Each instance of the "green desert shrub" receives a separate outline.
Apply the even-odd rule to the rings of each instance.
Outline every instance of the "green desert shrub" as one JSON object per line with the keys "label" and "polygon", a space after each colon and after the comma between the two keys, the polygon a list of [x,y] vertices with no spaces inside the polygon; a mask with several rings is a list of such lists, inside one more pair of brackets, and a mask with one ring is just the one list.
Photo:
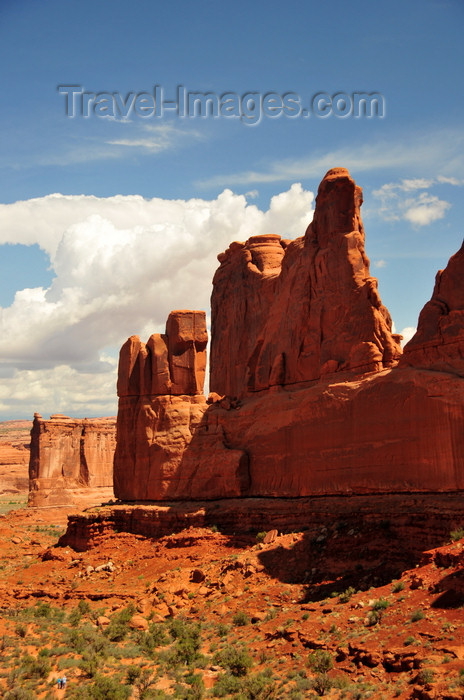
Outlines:
{"label": "green desert shrub", "polygon": [[245,612],[243,611],[237,611],[239,612],[235,613],[232,619],[234,626],[244,626],[248,624],[249,624],[249,619]]}
{"label": "green desert shrub", "polygon": [[135,607],[131,604],[111,617],[110,622],[105,631],[106,637],[111,641],[122,641],[126,636],[130,629],[129,622],[135,611]]}
{"label": "green desert shrub", "polygon": [[115,677],[110,677],[101,675],[97,675],[91,684],[81,685],[75,688],[68,688],[66,695],[67,700],[127,700],[130,696],[132,692],[130,687],[121,683],[119,679]]}
{"label": "green desert shrub", "polygon": [[229,671],[233,676],[238,677],[245,676],[252,665],[253,661],[244,646],[228,645],[214,655],[214,661]]}
{"label": "green desert shrub", "polygon": [[35,700],[37,696],[33,691],[20,687],[15,687],[5,692],[7,693],[3,696],[4,700]]}
{"label": "green desert shrub", "polygon": [[318,673],[315,678],[312,682],[312,687],[319,696],[323,696],[328,691],[332,688],[332,682],[327,673]]}
{"label": "green desert shrub", "polygon": [[433,682],[434,678],[434,674],[433,670],[429,669],[421,669],[418,674],[417,677],[417,682],[422,685],[426,685]]}
{"label": "green desert shrub", "polygon": [[450,538],[452,542],[458,541],[464,537],[464,528],[462,527],[461,527],[457,529],[450,532]]}
{"label": "green desert shrub", "polygon": [[330,670],[333,666],[333,660],[332,656],[329,651],[320,650],[316,650],[310,654],[308,660],[308,664],[312,671],[316,673],[325,673]]}
{"label": "green desert shrub", "polygon": [[356,593],[356,589],[350,586],[344,592],[339,595],[339,602],[342,604],[346,603],[351,599],[352,595]]}
{"label": "green desert shrub", "polygon": [[410,617],[411,622],[416,622],[421,620],[425,618],[425,614],[424,613],[421,609],[414,610]]}
{"label": "green desert shrub", "polygon": [[198,623],[191,623],[186,621],[181,618],[177,618],[170,624],[170,632],[175,641],[174,646],[166,653],[165,658],[169,666],[175,666],[179,664],[191,665],[199,662],[202,657],[199,651],[201,643],[201,625]]}

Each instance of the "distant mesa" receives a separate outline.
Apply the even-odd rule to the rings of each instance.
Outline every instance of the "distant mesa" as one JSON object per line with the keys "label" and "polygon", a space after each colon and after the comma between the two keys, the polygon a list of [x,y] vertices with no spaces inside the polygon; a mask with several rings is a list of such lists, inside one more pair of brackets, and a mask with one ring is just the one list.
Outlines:
{"label": "distant mesa", "polygon": [[116,440],[116,418],[82,419],[74,419],[62,414],[53,414],[48,421],[43,419],[40,414],[35,413],[31,435],[31,446],[29,466],[29,494],[28,505],[36,507],[72,505],[88,506],[99,504],[112,498],[113,494],[113,462]]}

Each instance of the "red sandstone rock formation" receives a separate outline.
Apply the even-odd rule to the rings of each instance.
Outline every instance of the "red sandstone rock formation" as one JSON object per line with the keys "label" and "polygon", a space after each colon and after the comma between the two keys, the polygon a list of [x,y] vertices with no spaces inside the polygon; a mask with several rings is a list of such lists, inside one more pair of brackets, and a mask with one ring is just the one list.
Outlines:
{"label": "red sandstone rock formation", "polygon": [[0,494],[27,494],[29,486],[28,472],[28,468],[30,453],[30,439],[31,421],[21,420],[9,420],[0,423]]}
{"label": "red sandstone rock formation", "polygon": [[64,505],[72,504],[85,505],[94,505],[110,499],[113,495],[112,483],[113,479],[113,459],[116,441],[115,418],[87,419],[74,419],[58,414],[51,416],[50,420],[44,420],[39,414],[35,414],[31,435],[31,450],[29,466],[29,506]]}
{"label": "red sandstone rock formation", "polygon": [[197,395],[202,394],[206,367],[206,354],[207,336],[205,312],[178,310],[170,313],[166,326],[166,334],[153,334],[145,345],[138,336],[131,336],[123,346],[120,353],[117,393],[119,397],[149,395]]}
{"label": "red sandstone rock formation", "polygon": [[254,236],[245,243],[233,243],[227,251],[218,257],[221,264],[215,275],[212,301],[211,391],[230,396],[240,396],[275,385],[285,385],[319,379],[322,375],[350,369],[359,373],[378,370],[395,365],[401,353],[398,336],[391,334],[391,319],[378,294],[376,279],[370,276],[368,259],[364,250],[364,232],[360,214],[363,193],[344,168],[335,168],[328,172],[319,186],[314,217],[304,236],[292,242],[281,240],[279,236]]}
{"label": "red sandstone rock formation", "polygon": [[[204,430],[202,422],[207,407],[206,398],[202,395],[206,360],[207,335],[205,313],[196,311],[173,311],[168,318],[165,335],[152,335],[146,345],[136,336],[130,337],[123,346],[120,354],[118,389],[119,400],[114,482],[115,495],[124,500],[147,500],[189,498],[195,499],[202,498],[204,493],[214,493],[221,497],[240,496],[249,487],[247,458],[241,450],[227,449],[223,428],[210,425]],[[190,444],[195,434],[195,446]]]}
{"label": "red sandstone rock formation", "polygon": [[[257,236],[244,243],[234,243],[219,259],[212,300],[211,404],[198,395],[199,383],[192,379],[194,360],[189,355],[185,396],[173,396],[169,355],[170,339],[153,341],[151,349],[132,337],[121,351],[118,441],[115,463],[115,494],[122,500],[214,499],[237,496],[297,497],[319,495],[463,490],[464,486],[464,384],[459,377],[464,367],[464,251],[460,251],[437,277],[434,295],[422,312],[416,336],[410,342],[400,363],[399,337],[391,333],[391,320],[378,295],[376,279],[370,277],[359,210],[362,199],[361,192],[345,169],[330,170],[319,187],[315,216],[304,237],[288,243],[277,236]],[[194,331],[183,339],[192,348]]]}
{"label": "red sandstone rock formation", "polygon": [[464,242],[461,249],[451,257],[445,270],[438,271],[431,300],[424,307],[420,313],[417,332],[405,347],[401,364],[441,371],[464,376]]}

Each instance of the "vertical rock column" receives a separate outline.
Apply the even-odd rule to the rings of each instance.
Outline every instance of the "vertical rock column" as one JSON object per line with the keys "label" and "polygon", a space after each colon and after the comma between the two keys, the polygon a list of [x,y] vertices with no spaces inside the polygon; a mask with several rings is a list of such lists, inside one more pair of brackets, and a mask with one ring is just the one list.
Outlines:
{"label": "vertical rock column", "polygon": [[233,243],[226,252],[218,256],[220,264],[213,281],[212,308],[211,374],[210,389],[217,394],[241,397],[279,385],[287,385],[317,380],[323,375],[346,371],[361,374],[395,366],[401,354],[400,339],[393,333],[390,315],[382,304],[377,288],[377,280],[370,275],[369,262],[364,249],[364,231],[361,218],[362,192],[345,168],[334,168],[327,173],[319,186],[314,217],[303,237],[290,241],[272,235],[252,237],[244,243]]}

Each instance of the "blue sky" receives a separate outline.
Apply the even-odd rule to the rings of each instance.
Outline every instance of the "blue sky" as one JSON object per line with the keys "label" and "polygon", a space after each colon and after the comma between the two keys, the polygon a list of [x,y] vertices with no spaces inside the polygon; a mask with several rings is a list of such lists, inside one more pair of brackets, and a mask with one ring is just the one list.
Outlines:
{"label": "blue sky", "polygon": [[[63,412],[74,416],[109,415],[116,412],[115,377],[118,349],[130,333],[147,337],[162,329],[170,308],[208,308],[215,257],[231,241],[267,230],[293,237],[302,234],[312,215],[313,195],[326,171],[333,166],[347,167],[364,192],[363,215],[372,274],[379,278],[379,289],[399,331],[416,326],[419,311],[432,293],[435,273],[461,245],[463,234],[463,94],[462,90],[464,5],[461,0],[415,0],[374,3],[363,0],[322,2],[162,2],[2,0],[0,7],[0,58],[5,69],[1,95],[0,224],[0,419]],[[57,85],[77,85],[92,93],[153,93],[155,84],[163,88],[165,99],[173,99],[179,84],[192,92],[282,94],[296,93],[307,106],[315,94],[380,93],[386,106],[383,118],[269,116],[252,125],[237,117],[182,118],[173,113],[144,119],[133,111],[127,118],[65,116],[65,97],[57,91]]]}

